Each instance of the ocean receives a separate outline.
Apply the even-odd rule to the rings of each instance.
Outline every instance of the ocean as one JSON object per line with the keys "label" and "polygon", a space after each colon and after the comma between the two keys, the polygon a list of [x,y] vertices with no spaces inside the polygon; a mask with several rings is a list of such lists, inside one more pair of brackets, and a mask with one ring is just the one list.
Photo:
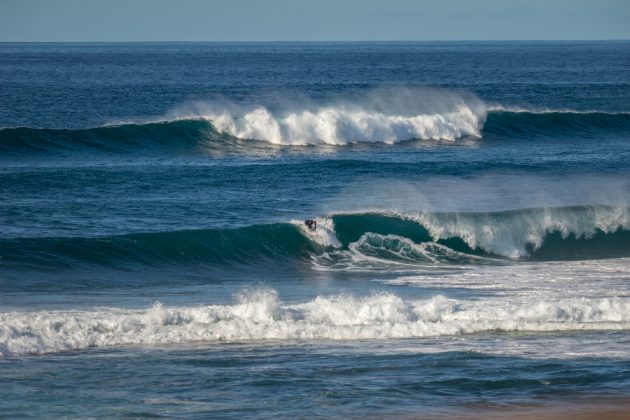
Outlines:
{"label": "ocean", "polygon": [[[95,417],[276,418],[455,417],[482,409],[511,410],[562,403],[626,400],[630,392],[630,41],[596,42],[120,43],[0,43],[0,417]],[[303,224],[308,218],[318,222],[315,231]]]}

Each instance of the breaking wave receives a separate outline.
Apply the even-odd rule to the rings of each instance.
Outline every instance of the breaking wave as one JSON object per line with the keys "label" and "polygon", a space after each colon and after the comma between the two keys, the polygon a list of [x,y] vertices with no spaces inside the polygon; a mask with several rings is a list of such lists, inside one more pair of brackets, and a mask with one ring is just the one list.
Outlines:
{"label": "breaking wave", "polygon": [[258,107],[237,116],[226,112],[206,115],[206,118],[221,132],[243,139],[265,140],[273,144],[284,145],[302,145],[313,144],[344,145],[352,143],[378,142],[391,144],[406,140],[453,140],[469,136],[478,137],[486,115],[462,104],[452,111],[440,114],[393,115],[351,106],[335,106],[323,107],[313,110],[303,110],[282,115],[275,115],[265,107]]}
{"label": "breaking wave", "polygon": [[281,301],[274,290],[260,290],[239,296],[234,304],[168,308],[158,304],[146,310],[105,309],[85,311],[44,311],[0,313],[0,357],[47,353],[107,346],[178,344],[196,342],[236,342],[249,341],[398,339],[502,331],[515,331],[550,332],[580,330],[630,330],[630,298],[587,298],[526,301],[511,301],[503,299],[467,300],[455,300],[438,295],[426,300],[407,300],[393,294],[379,294],[366,297],[343,296],[320,296],[304,303],[288,304]]}
{"label": "breaking wave", "polygon": [[490,108],[478,99],[450,95],[433,107],[399,104],[342,103],[318,106],[297,106],[288,110],[259,105],[247,107],[208,105],[199,109],[172,114],[165,121],[114,125],[84,129],[43,129],[22,127],[0,129],[0,151],[8,153],[76,152],[95,151],[114,153],[127,153],[135,150],[171,152],[198,152],[207,148],[220,148],[273,145],[279,146],[332,145],[339,146],[360,143],[384,143],[389,144],[413,140],[453,141],[464,138],[534,138],[538,136],[559,137],[590,137],[597,133],[630,133],[630,113],[620,113],[561,111],[533,111],[505,108]]}
{"label": "breaking wave", "polygon": [[630,256],[630,208],[623,206],[572,206],[479,213],[374,213],[336,214],[318,219],[318,231],[310,232],[301,221],[252,226],[235,229],[215,229],[131,234],[106,237],[9,238],[0,241],[0,265],[6,268],[71,267],[95,265],[121,267],[132,265],[209,264],[276,264],[280,261],[310,260],[321,266],[340,267],[349,262],[364,261],[388,264],[439,264],[460,263],[481,264],[497,258],[525,260],[579,260]]}

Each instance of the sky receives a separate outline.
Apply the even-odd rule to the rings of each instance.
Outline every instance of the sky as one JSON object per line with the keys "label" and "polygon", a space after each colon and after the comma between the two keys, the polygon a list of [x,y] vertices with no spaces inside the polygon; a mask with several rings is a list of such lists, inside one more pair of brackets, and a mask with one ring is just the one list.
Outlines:
{"label": "sky", "polygon": [[577,40],[630,39],[630,0],[292,0],[13,0],[0,0],[0,42],[53,41],[332,41],[381,40]]}

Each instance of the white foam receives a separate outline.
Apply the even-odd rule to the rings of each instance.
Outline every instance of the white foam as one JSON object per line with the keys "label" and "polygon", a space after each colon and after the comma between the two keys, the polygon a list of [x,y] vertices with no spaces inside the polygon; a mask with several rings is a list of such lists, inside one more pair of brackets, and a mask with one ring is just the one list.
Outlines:
{"label": "white foam", "polygon": [[609,233],[622,229],[630,229],[630,215],[629,208],[624,206],[582,206],[574,207],[535,209],[501,213],[421,213],[405,216],[415,220],[424,226],[435,240],[456,237],[460,238],[473,249],[479,248],[494,254],[514,258],[518,258],[528,255],[528,245],[536,249],[541,247],[546,236],[553,232],[559,232],[563,238],[573,235],[578,238],[590,238],[598,231]]}
{"label": "white foam", "polygon": [[359,106],[336,105],[276,114],[262,106],[236,114],[232,112],[208,113],[204,115],[218,130],[242,139],[264,140],[274,144],[285,145],[297,145],[318,144],[341,145],[364,142],[380,142],[392,144],[401,141],[414,139],[429,140],[453,140],[468,136],[479,137],[485,115],[477,113],[465,105],[461,105],[452,111],[441,114],[395,115],[363,109]]}
{"label": "white foam", "polygon": [[[428,269],[432,271],[439,269],[446,269],[451,270],[463,264],[485,262],[485,258],[462,253],[451,249],[445,246],[434,242],[416,243],[409,239],[398,235],[389,234],[385,235],[369,232],[362,235],[356,242],[350,243],[347,250],[335,250],[313,257],[314,269],[322,271],[336,271],[341,270],[359,272],[381,272],[386,269],[400,273],[408,270],[413,271]],[[444,265],[445,261],[451,264]]]}
{"label": "white foam", "polygon": [[630,329],[630,298],[565,298],[550,300],[504,299],[495,297],[486,299],[456,300],[439,295],[423,300],[407,300],[394,294],[386,293],[365,297],[345,296],[322,296],[300,304],[284,304],[273,290],[262,290],[238,297],[236,302],[230,305],[167,308],[159,304],[145,310],[103,309],[88,311],[44,311],[0,313],[0,354],[7,356],[46,353],[106,346],[172,344],[196,342],[280,340],[349,340],[433,337],[497,331],[525,331],[614,330],[618,331]]}
{"label": "white foam", "polygon": [[367,142],[392,143],[413,139],[426,140],[453,140],[465,137],[481,137],[480,132],[486,117],[486,106],[480,99],[469,93],[414,87],[380,88],[379,89],[318,102],[295,95],[285,95],[267,103],[264,98],[249,104],[236,104],[232,102],[196,102],[184,104],[168,113],[162,120],[172,121],[182,119],[201,118],[210,121],[217,130],[241,139],[261,140],[280,145],[301,145],[318,144],[339,145]]}
{"label": "white foam", "polygon": [[442,271],[439,275],[405,274],[392,278],[374,279],[379,283],[395,285],[401,285],[424,288],[449,289],[465,289],[473,291],[494,292],[506,297],[511,295],[514,300],[528,299],[551,301],[567,298],[579,298],[587,296],[591,298],[630,297],[628,286],[630,279],[630,258],[576,261],[521,263],[515,263],[499,265],[470,265],[464,270]]}

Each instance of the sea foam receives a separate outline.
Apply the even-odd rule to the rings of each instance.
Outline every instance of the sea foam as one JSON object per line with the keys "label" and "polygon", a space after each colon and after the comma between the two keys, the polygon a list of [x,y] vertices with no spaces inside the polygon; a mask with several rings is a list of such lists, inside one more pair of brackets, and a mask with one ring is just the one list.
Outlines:
{"label": "sea foam", "polygon": [[390,292],[364,297],[342,295],[320,296],[306,302],[295,304],[283,303],[274,290],[260,290],[239,296],[234,304],[191,307],[166,307],[160,304],[144,310],[106,309],[83,311],[25,311],[0,313],[0,354],[4,357],[85,349],[92,347],[129,345],[159,345],[198,342],[236,342],[249,341],[397,339],[467,334],[498,331],[522,331],[547,332],[577,330],[630,330],[630,298],[572,298],[524,300],[510,300],[498,298],[458,300],[439,295],[423,300],[405,299]]}

